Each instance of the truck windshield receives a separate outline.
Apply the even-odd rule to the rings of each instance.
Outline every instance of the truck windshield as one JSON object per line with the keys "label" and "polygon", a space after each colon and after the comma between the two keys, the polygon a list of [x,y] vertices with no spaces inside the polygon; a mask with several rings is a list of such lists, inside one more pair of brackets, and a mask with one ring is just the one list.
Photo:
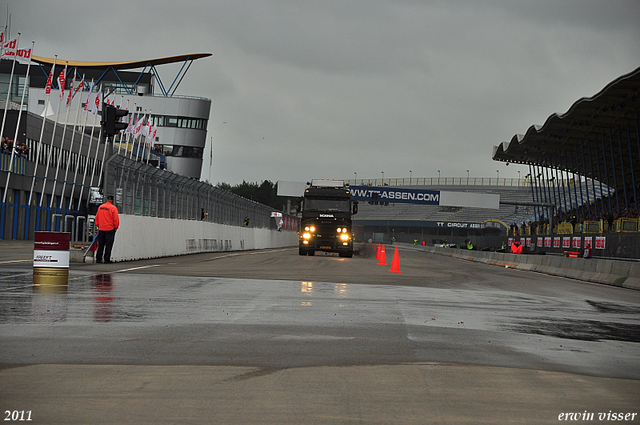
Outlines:
{"label": "truck windshield", "polygon": [[344,212],[350,212],[350,201],[347,199],[327,199],[309,198],[305,198],[304,205],[304,211],[321,211]]}

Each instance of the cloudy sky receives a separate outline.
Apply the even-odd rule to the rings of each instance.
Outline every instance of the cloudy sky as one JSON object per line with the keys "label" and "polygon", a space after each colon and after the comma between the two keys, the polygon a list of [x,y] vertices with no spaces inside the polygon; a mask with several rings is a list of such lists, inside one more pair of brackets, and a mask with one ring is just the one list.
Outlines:
{"label": "cloudy sky", "polygon": [[[471,177],[515,177],[526,168],[491,161],[492,148],[535,124],[542,125],[551,113],[565,113],[578,98],[593,96],[612,80],[640,66],[640,1],[634,0],[433,0],[268,0],[260,1],[224,0],[174,1],[0,0],[0,14],[10,13],[12,35],[21,31],[22,39],[36,41],[34,55],[63,59],[116,61],[205,52],[214,56],[195,61],[177,93],[211,98],[212,102],[202,179],[233,184],[266,180],[307,181],[312,178],[357,178],[434,177],[466,177],[468,169]],[[171,82],[177,70],[167,66],[158,68],[163,79]],[[213,166],[209,169],[209,147],[213,147]]]}

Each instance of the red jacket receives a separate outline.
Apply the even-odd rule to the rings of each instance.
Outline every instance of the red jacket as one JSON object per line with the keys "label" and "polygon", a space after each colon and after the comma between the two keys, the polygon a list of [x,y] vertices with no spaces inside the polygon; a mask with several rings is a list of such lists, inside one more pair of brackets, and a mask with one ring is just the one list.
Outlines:
{"label": "red jacket", "polygon": [[522,245],[514,241],[511,247],[511,252],[515,254],[521,254],[522,252]]}
{"label": "red jacket", "polygon": [[118,211],[117,207],[113,205],[111,201],[108,201],[99,207],[95,217],[95,223],[99,231],[106,231],[117,230],[119,227],[119,218]]}

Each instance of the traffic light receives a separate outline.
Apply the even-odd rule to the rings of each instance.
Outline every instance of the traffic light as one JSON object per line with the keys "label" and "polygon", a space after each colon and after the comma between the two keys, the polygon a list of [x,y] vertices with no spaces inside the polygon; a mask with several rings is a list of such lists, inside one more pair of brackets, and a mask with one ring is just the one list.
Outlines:
{"label": "traffic light", "polygon": [[121,130],[127,129],[128,123],[126,122],[121,122],[121,117],[127,116],[129,112],[126,110],[119,109],[112,105],[103,104],[103,114],[101,123],[105,136],[109,137],[113,136]]}

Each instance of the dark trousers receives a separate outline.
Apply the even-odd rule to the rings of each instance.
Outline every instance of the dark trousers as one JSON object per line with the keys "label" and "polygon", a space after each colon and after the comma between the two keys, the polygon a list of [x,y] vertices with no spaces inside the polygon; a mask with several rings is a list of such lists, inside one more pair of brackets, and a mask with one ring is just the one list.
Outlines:
{"label": "dark trousers", "polygon": [[98,247],[96,255],[96,261],[102,261],[103,257],[105,262],[111,262],[111,254],[115,236],[116,231],[115,229],[110,231],[99,231],[98,236]]}

